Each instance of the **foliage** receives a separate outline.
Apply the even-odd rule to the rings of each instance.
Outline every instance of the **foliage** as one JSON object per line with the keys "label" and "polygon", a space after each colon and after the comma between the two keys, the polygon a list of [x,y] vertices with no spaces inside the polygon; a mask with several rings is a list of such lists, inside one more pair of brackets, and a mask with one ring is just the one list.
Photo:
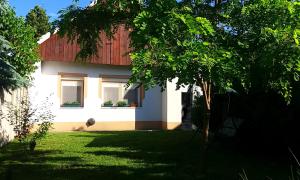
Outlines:
{"label": "foliage", "polygon": [[[81,57],[87,57],[97,51],[97,44],[102,42],[98,38],[101,30],[110,35],[115,32],[112,29],[124,22],[131,30],[131,47],[134,49],[131,56],[133,61],[133,76],[130,82],[142,82],[148,87],[160,84],[163,88],[167,79],[171,80],[176,77],[179,77],[178,86],[182,85],[193,84],[198,80],[200,75],[206,78],[216,77],[215,78],[225,77],[219,75],[223,69],[216,71],[224,60],[231,56],[227,51],[217,48],[217,45],[204,41],[209,37],[214,35],[214,30],[210,22],[206,19],[202,17],[195,17],[192,11],[189,7],[185,6],[175,0],[154,1],[135,1],[126,2],[122,1],[102,1],[90,8],[82,9],[73,5],[66,9],[60,12],[60,19],[55,23],[60,29],[59,34],[68,36],[70,40],[74,40],[78,37],[77,41],[80,45],[82,49],[78,55]],[[89,23],[88,27],[82,23]],[[226,83],[226,80],[221,81]]]}
{"label": "foliage", "polygon": [[242,6],[238,3],[233,3],[228,8],[225,15],[229,18],[223,22],[228,27],[224,33],[228,45],[233,49],[239,59],[236,63],[236,66],[239,71],[239,75],[236,79],[248,93],[266,92],[271,89],[279,92],[287,101],[291,101],[292,87],[291,83],[295,80],[299,81],[300,61],[300,48],[299,44],[300,22],[300,5],[298,1],[278,0],[274,1],[270,0],[258,0],[256,1],[248,1]]}
{"label": "foliage", "polygon": [[118,106],[116,107],[124,107],[128,106],[127,102],[125,101],[118,101],[116,105]]}
{"label": "foliage", "polygon": [[34,132],[30,141],[34,141],[44,138],[47,134],[49,130],[50,130],[52,126],[52,122],[48,120],[46,121],[44,121],[39,124],[38,123],[38,127],[36,131]]}
{"label": "foliage", "polygon": [[49,18],[46,13],[45,9],[39,6],[36,6],[32,9],[31,9],[27,15],[25,20],[27,25],[29,25],[35,29],[35,38],[39,38],[43,35],[50,31],[51,27],[51,25],[49,21]]}
{"label": "foliage", "polygon": [[262,94],[274,91],[281,94],[287,102],[291,100],[292,88],[291,83],[299,80],[300,61],[299,34],[300,3],[296,1],[281,0],[227,1],[222,3],[218,0],[212,1],[201,1],[187,0],[183,1],[169,0],[151,0],[143,1],[139,0],[127,1],[102,0],[92,7],[82,9],[72,6],[61,12],[60,19],[55,23],[60,29],[60,35],[67,35],[70,40],[77,40],[82,49],[78,56],[82,58],[86,58],[95,53],[101,42],[99,38],[99,31],[103,31],[110,36],[114,33],[115,27],[125,23],[130,31],[131,42],[132,76],[129,83],[144,84],[146,88],[158,85],[165,89],[166,81],[176,80],[178,88],[185,85],[200,85],[204,98],[205,116],[203,122],[203,135],[204,145],[208,143],[209,122],[212,102],[214,93],[218,91],[224,92],[227,88],[233,88],[241,94]]}
{"label": "foliage", "polygon": [[87,59],[90,56],[97,51],[97,47],[101,44],[101,40],[99,34],[105,32],[107,36],[112,37],[113,33],[118,25],[123,24],[133,24],[128,20],[132,20],[137,14],[142,7],[141,0],[123,1],[125,0],[99,0],[95,6],[86,8],[81,8],[75,2],[67,8],[60,11],[60,15],[58,20],[54,21],[53,26],[53,30],[59,28],[58,34],[63,36],[66,35],[70,41],[73,41],[79,44],[81,49],[77,55],[77,58]]}
{"label": "foliage", "polygon": [[38,54],[38,45],[35,37],[34,36],[34,30],[30,26],[26,25],[24,19],[17,17],[14,11],[8,4],[5,0],[0,0],[0,34],[5,40],[9,42],[11,49],[9,56],[6,57],[6,62],[13,66],[15,69],[22,77],[29,78],[31,73],[36,69],[35,63],[39,61]]}
{"label": "foliage", "polygon": [[243,6],[238,2],[232,2],[224,9],[223,14],[224,18],[222,22],[226,29],[219,33],[224,38],[223,46],[227,45],[232,50],[234,55],[238,59],[235,64],[238,74],[232,81],[234,89],[238,91],[241,96],[240,100],[244,114],[242,117],[245,120],[239,129],[237,135],[240,140],[239,144],[245,147],[245,149],[253,153],[264,152],[265,154],[280,155],[286,151],[286,146],[297,146],[299,137],[298,131],[295,127],[299,122],[293,112],[295,107],[286,105],[287,102],[295,102],[297,88],[294,85],[298,80],[300,56],[299,37],[297,33],[299,30],[299,20],[300,14],[298,2],[281,0],[272,1],[266,0],[259,0],[255,1],[246,1]]}
{"label": "foliage", "polygon": [[104,102],[103,105],[109,107],[113,106],[113,104],[111,100]]}
{"label": "foliage", "polygon": [[[226,65],[226,60],[230,55],[225,51],[218,49],[215,44],[205,41],[208,37],[214,35],[214,31],[209,21],[204,18],[198,17],[194,18],[188,11],[181,13],[182,9],[175,9],[172,11],[164,14],[164,22],[168,22],[168,24],[162,24],[158,27],[159,22],[155,22],[155,20],[159,21],[159,15],[155,17],[154,14],[147,14],[141,13],[135,20],[135,26],[137,30],[132,32],[138,34],[138,38],[132,38],[134,44],[141,44],[131,55],[133,67],[132,69],[133,75],[131,82],[142,82],[146,84],[146,87],[153,86],[157,84],[165,88],[166,79],[170,81],[177,77],[178,79],[177,84],[179,88],[182,85],[196,84],[199,85],[204,81],[211,81],[211,78],[217,78],[213,81],[218,81],[225,76],[218,76],[219,69],[222,65],[221,62]],[[147,25],[147,29],[157,29],[161,34],[155,34],[143,29],[144,21],[153,23]],[[148,38],[144,40],[142,37]],[[141,48],[145,46],[149,48]]]}
{"label": "foliage", "polygon": [[[269,0],[247,1],[243,2],[237,1],[221,4],[217,0],[213,6],[207,1],[182,1],[178,2],[174,0],[153,1],[135,1],[126,2],[120,1],[100,1],[92,7],[81,9],[74,4],[61,12],[60,19],[56,22],[56,26],[60,27],[60,35],[66,35],[72,40],[76,39],[83,49],[78,55],[83,58],[91,55],[97,51],[97,45],[101,43],[98,32],[102,30],[110,36],[117,25],[124,23],[131,28],[131,36],[133,75],[130,82],[134,83],[138,82],[150,86],[159,85],[164,87],[166,80],[178,79],[177,86],[195,84],[201,85],[205,95],[207,109],[210,108],[211,95],[213,86],[216,90],[223,90],[233,85],[241,92],[263,92],[273,89],[281,93],[288,102],[291,98],[291,81],[299,79],[299,19],[299,3],[295,1],[282,0],[274,1]],[[83,23],[89,23],[88,27]]]}
{"label": "foliage", "polygon": [[[211,104],[213,93],[213,86],[217,86],[223,90],[230,86],[230,80],[233,70],[231,65],[235,63],[231,53],[214,41],[210,40],[214,38],[216,32],[213,26],[209,20],[194,13],[192,6],[173,0],[128,1],[109,1],[101,1],[94,6],[83,10],[72,6],[68,9],[61,12],[60,19],[56,23],[60,30],[60,35],[67,35],[70,40],[76,40],[80,44],[81,50],[78,54],[79,57],[86,58],[97,52],[98,43],[102,43],[99,39],[99,31],[103,30],[109,35],[113,34],[115,27],[121,24],[125,24],[130,27],[132,70],[132,75],[129,81],[130,84],[144,84],[145,89],[159,85],[162,89],[166,88],[167,81],[177,80],[177,88],[195,84],[201,87],[204,96],[205,112],[205,117],[202,126],[202,137],[203,145],[201,161],[203,164],[200,170],[204,170],[204,166],[208,142]],[[89,23],[89,27],[83,27],[84,19]]]}
{"label": "foliage", "polygon": [[0,36],[0,98],[3,98],[4,92],[5,91],[10,92],[10,90],[13,90],[19,87],[23,86],[27,84],[25,80],[15,71],[15,68],[8,63],[7,60],[11,51],[11,48],[9,42],[4,39],[4,37]]}
{"label": "foliage", "polygon": [[[30,143],[28,144],[30,147],[32,142],[36,143],[36,140],[43,138],[47,133],[51,127],[54,116],[49,108],[49,103],[48,98],[37,107],[33,107],[33,106],[27,97],[22,97],[17,104],[7,103],[7,109],[10,109],[6,115],[2,115],[1,119],[6,119],[13,127],[15,134],[15,138],[21,143],[25,144]],[[32,135],[29,134],[32,133]]]}

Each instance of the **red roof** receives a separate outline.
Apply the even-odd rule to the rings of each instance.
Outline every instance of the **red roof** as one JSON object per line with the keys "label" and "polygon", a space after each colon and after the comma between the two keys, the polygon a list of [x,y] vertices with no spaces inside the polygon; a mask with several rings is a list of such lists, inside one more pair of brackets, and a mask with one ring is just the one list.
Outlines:
{"label": "red roof", "polygon": [[[107,38],[105,34],[101,32],[102,47],[98,48],[97,56],[93,56],[88,62],[94,64],[118,65],[130,65],[131,61],[128,53],[130,50],[129,45],[130,41],[129,37],[129,33],[124,26],[120,26],[118,30],[115,34],[113,39]],[[51,37],[39,45],[40,55],[43,61],[53,61],[70,62],[74,62],[76,55],[80,49],[79,45],[76,43],[68,43],[67,38],[61,38],[56,34],[49,36]]]}

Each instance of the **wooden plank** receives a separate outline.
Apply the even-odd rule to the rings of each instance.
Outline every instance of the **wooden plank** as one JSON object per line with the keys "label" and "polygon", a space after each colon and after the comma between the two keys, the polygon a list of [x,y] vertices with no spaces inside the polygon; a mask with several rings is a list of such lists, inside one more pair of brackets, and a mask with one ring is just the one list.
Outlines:
{"label": "wooden plank", "polygon": [[[106,37],[105,33],[100,33],[99,35],[102,41],[102,47],[99,46],[97,54],[91,58],[89,62],[93,64],[97,64],[120,65],[126,65],[126,66],[130,65],[130,59],[128,54],[129,50],[129,45],[128,32],[123,25],[117,31],[114,37],[114,39],[110,39]],[[39,52],[42,60],[47,61],[55,61],[74,62],[76,55],[80,51],[80,46],[76,42],[76,38],[74,43],[68,42],[67,37],[61,38],[57,36],[59,35],[55,34],[50,36],[50,38],[39,45]]]}
{"label": "wooden plank", "polygon": [[113,42],[112,55],[113,58],[112,59],[113,62],[111,63],[114,65],[118,65],[120,62],[120,28],[118,28],[118,30],[115,35],[114,38]]}

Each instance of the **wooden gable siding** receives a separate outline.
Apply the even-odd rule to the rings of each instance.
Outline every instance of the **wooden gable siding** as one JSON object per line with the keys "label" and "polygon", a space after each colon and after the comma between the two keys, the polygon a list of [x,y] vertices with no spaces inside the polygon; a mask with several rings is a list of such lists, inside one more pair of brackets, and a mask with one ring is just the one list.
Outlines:
{"label": "wooden gable siding", "polygon": [[[114,39],[107,38],[105,34],[101,33],[102,46],[98,48],[97,56],[93,56],[88,62],[94,64],[118,65],[123,65],[127,66],[131,64],[131,61],[128,53],[130,50],[129,45],[130,41],[129,38],[129,34],[125,27],[121,26],[117,31],[115,35],[114,34]],[[79,45],[76,43],[68,43],[67,38],[60,38],[56,33],[40,45],[40,54],[43,61],[55,61],[70,62],[74,62],[76,55],[80,49]]]}

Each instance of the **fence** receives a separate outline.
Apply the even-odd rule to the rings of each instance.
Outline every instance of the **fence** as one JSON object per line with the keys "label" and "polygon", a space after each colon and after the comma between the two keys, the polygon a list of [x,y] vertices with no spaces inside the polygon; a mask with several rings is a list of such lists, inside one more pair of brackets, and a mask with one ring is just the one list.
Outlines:
{"label": "fence", "polygon": [[14,133],[13,128],[9,123],[5,117],[5,114],[11,110],[8,108],[7,107],[7,103],[11,103],[15,105],[18,105],[20,100],[23,97],[28,95],[28,90],[25,88],[20,88],[16,90],[11,92],[12,93],[6,92],[2,95],[4,97],[0,97],[1,101],[0,99],[0,147],[1,147],[10,141],[13,140],[15,134]]}

